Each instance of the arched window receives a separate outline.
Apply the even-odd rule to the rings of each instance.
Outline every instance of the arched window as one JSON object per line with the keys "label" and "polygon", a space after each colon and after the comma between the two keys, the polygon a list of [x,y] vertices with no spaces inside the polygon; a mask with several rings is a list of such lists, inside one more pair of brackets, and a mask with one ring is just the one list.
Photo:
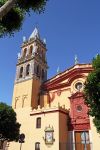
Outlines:
{"label": "arched window", "polygon": [[36,120],[36,128],[41,128],[41,118],[39,116]]}
{"label": "arched window", "polygon": [[32,55],[33,48],[32,44],[30,47],[29,54]]}
{"label": "arched window", "polygon": [[42,68],[42,81],[44,78],[44,70]]}
{"label": "arched window", "polygon": [[40,142],[36,142],[35,145],[35,150],[40,150]]}
{"label": "arched window", "polygon": [[23,57],[25,57],[27,52],[27,48],[26,47],[23,51]]}
{"label": "arched window", "polygon": [[19,78],[22,78],[23,76],[23,67],[21,67],[20,70],[19,74]]}
{"label": "arched window", "polygon": [[37,76],[40,77],[40,70],[39,65],[37,65],[36,72]]}
{"label": "arched window", "polygon": [[30,72],[30,65],[29,63],[26,67],[26,76],[28,76]]}

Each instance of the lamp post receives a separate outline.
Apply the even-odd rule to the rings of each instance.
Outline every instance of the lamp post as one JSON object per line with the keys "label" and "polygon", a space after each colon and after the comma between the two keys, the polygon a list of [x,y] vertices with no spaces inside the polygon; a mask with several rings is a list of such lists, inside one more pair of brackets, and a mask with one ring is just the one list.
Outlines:
{"label": "lamp post", "polygon": [[23,134],[20,134],[19,139],[20,146],[20,150],[22,149],[22,143],[26,142],[24,140],[25,138],[25,134],[21,133]]}

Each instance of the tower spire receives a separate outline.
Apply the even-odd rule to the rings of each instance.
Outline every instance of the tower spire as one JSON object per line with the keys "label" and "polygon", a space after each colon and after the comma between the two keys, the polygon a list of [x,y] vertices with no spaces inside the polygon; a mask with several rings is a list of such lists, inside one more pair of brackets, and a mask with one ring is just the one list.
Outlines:
{"label": "tower spire", "polygon": [[39,38],[40,40],[40,36],[39,31],[37,27],[35,27],[35,28],[29,38],[29,39],[34,38]]}

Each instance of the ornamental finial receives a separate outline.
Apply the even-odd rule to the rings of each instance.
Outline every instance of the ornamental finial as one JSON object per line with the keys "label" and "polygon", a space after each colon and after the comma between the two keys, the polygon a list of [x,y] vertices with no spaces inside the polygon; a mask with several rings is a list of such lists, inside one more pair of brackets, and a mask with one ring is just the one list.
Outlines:
{"label": "ornamental finial", "polygon": [[58,65],[57,72],[58,75],[60,73],[60,69]]}
{"label": "ornamental finial", "polygon": [[79,63],[78,60],[78,58],[76,54],[75,56],[75,65]]}

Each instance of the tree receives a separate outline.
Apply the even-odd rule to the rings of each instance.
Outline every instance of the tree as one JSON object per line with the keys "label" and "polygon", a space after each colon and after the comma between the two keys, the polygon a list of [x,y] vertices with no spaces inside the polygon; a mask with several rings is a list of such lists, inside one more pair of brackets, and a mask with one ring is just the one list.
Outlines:
{"label": "tree", "polygon": [[44,12],[44,10],[47,0],[0,0],[0,37],[7,35],[13,35],[15,31],[19,31],[21,29],[22,23],[25,17],[25,16],[27,13],[30,14],[30,10],[35,11],[33,12],[39,13]]}
{"label": "tree", "polygon": [[85,86],[84,93],[85,91],[85,101],[86,103],[89,107],[89,116],[90,114],[93,118],[94,125],[96,126],[97,132],[99,132],[100,134],[100,56],[99,54],[95,57],[97,58],[94,58],[92,62],[93,70],[88,76],[87,79]]}
{"label": "tree", "polygon": [[0,103],[0,142],[1,140],[3,144],[4,141],[18,141],[19,137],[19,133],[20,125],[16,120],[16,114],[12,108],[13,107],[6,105],[8,104],[2,103]]}

